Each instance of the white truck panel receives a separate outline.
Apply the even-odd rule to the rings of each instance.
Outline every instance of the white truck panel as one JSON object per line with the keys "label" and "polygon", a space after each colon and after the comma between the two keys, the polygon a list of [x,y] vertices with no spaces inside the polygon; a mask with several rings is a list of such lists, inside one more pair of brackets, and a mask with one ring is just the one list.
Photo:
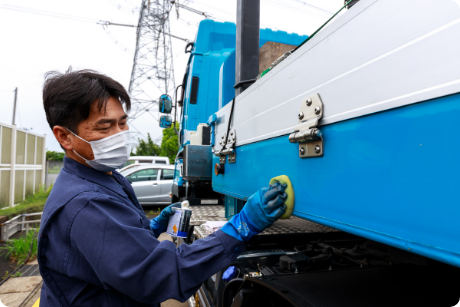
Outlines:
{"label": "white truck panel", "polygon": [[[324,115],[319,125],[324,125],[419,102],[438,97],[460,92],[460,6],[458,1],[447,0],[362,0],[345,13],[341,15],[309,41],[236,98],[232,124],[237,133],[236,147],[262,140],[292,133],[298,121],[297,115],[302,99],[316,93],[321,96],[324,106]],[[216,138],[226,132],[231,104],[229,103],[217,113]],[[221,148],[217,141],[215,149]]]}

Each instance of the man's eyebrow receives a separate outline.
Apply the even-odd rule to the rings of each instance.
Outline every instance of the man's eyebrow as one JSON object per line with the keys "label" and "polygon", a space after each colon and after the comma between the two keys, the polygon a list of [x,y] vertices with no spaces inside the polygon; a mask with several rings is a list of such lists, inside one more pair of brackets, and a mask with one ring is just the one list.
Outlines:
{"label": "man's eyebrow", "polygon": [[104,118],[106,119],[102,119],[96,122],[96,124],[102,124],[111,123],[117,121],[114,119],[110,119]]}
{"label": "man's eyebrow", "polygon": [[[117,120],[113,119],[103,118],[96,122],[96,124],[101,124],[112,123],[116,121]],[[124,120],[124,119],[128,118],[128,115],[126,114],[124,115],[120,118],[120,120]]]}

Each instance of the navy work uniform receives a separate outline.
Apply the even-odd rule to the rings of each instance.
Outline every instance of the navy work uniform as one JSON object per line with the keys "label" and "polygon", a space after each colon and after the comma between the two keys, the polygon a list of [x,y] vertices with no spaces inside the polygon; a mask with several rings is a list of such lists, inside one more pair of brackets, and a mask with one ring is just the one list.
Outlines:
{"label": "navy work uniform", "polygon": [[170,298],[182,301],[186,300],[197,291],[202,282],[232,262],[245,248],[244,243],[219,230],[205,239],[198,240],[191,245],[182,244],[178,249],[171,241],[158,242],[149,226],[150,222],[136,198],[130,183],[121,175],[114,171],[113,177],[64,157],[64,165],[52,190],[44,209],[38,249],[38,260],[42,277],[44,281],[41,294],[40,307],[55,306],[158,306],[162,302]]}

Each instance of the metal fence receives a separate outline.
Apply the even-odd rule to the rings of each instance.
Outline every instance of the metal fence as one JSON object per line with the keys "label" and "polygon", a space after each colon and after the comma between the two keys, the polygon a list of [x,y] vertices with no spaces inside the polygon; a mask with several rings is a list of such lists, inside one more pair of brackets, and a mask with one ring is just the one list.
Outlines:
{"label": "metal fence", "polygon": [[[17,216],[0,225],[1,227],[1,233],[0,242],[4,242],[8,241],[10,237],[18,232],[26,230],[26,234],[30,230],[36,230],[39,228],[32,228],[29,226],[38,226],[41,222],[41,217],[44,212],[35,213],[23,214]],[[25,219],[32,216],[40,216],[39,219],[29,220]]]}
{"label": "metal fence", "polygon": [[0,208],[14,205],[25,199],[25,197],[36,192],[45,182],[45,172],[46,154],[45,147],[46,135],[39,135],[31,132],[18,129],[13,125],[0,124]]}

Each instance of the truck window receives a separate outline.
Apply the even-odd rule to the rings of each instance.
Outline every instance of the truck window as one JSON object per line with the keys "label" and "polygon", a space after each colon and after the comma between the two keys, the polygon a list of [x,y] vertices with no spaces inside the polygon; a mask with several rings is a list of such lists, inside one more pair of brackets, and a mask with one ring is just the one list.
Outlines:
{"label": "truck window", "polygon": [[161,160],[157,160],[156,159],[155,164],[166,164],[166,161]]}
{"label": "truck window", "polygon": [[196,104],[197,100],[197,95],[199,82],[199,78],[197,77],[192,77],[191,93],[190,98],[190,103],[192,104]]}

